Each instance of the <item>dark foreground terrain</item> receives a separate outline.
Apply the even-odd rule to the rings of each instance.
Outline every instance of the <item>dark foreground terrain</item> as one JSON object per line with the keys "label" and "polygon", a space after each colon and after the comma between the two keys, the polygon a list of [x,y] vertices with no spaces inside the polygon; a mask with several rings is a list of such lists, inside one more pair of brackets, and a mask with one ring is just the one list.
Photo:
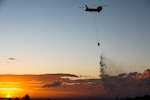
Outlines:
{"label": "dark foreground terrain", "polygon": [[118,98],[115,100],[150,100],[150,95],[146,95],[142,96],[138,96],[134,98],[129,98],[129,97],[118,99]]}
{"label": "dark foreground terrain", "polygon": [[[105,99],[107,98],[30,98],[30,100],[150,100],[150,95],[146,95],[142,96],[137,96],[133,98],[128,97],[124,98],[117,98],[113,99],[109,98]],[[16,98],[0,98],[0,100],[16,100]],[[27,100],[25,99],[19,98],[19,100]]]}
{"label": "dark foreground terrain", "polygon": [[[104,98],[106,99],[102,98],[30,98],[30,100],[111,100],[113,99],[108,99]],[[14,98],[10,98],[12,99],[8,98],[0,98],[0,100],[17,100]],[[20,98],[19,100],[26,100],[21,98]]]}

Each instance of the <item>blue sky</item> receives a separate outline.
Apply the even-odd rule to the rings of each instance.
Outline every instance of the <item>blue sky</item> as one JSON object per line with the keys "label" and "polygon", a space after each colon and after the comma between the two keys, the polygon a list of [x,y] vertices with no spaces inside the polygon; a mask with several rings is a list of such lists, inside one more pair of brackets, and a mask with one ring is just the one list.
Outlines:
{"label": "blue sky", "polygon": [[[114,70],[113,66],[119,67],[120,70],[125,72],[134,71],[142,71],[150,67],[149,61],[150,57],[149,51],[150,51],[150,27],[150,4],[148,0],[107,0],[7,0],[2,2],[1,1],[0,14],[0,64],[1,68],[0,73],[26,74],[27,73],[37,74],[44,73],[68,73],[91,76],[99,76],[99,67],[100,54],[102,54],[110,61],[108,69]],[[85,12],[83,8],[78,8],[84,5],[86,4],[90,7],[96,7],[100,5],[109,5],[103,8],[102,12],[96,13]],[[97,45],[97,38],[93,16],[95,16],[96,23],[99,41],[101,45],[99,48]],[[14,58],[13,60],[7,58]]]}

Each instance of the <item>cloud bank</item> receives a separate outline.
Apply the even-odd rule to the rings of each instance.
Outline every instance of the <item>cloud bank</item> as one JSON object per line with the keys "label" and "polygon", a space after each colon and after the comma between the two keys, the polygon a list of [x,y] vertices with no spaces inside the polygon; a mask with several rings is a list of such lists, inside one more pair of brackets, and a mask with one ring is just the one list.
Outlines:
{"label": "cloud bank", "polygon": [[[149,69],[143,72],[144,73],[139,73],[135,72],[127,74],[124,73],[117,76],[107,76],[107,75],[102,78],[102,80],[104,83],[105,88],[108,92],[110,94],[114,96],[119,96],[123,97],[130,96],[128,97],[137,96],[148,94],[150,94],[150,85],[149,87],[150,81],[150,77],[146,77],[149,75],[150,75],[150,73]],[[148,75],[147,74],[148,71]]]}
{"label": "cloud bank", "polygon": [[109,73],[106,73],[106,68],[109,66],[105,66],[108,64],[105,64],[105,60],[103,56],[101,56],[100,67],[101,67],[100,70],[101,74],[100,77],[103,83],[103,85],[108,94],[108,96],[115,97],[129,97],[142,96],[148,94],[149,96],[150,92],[150,69],[146,69],[143,73],[134,72],[126,73],[122,73],[117,75],[111,76],[113,75],[109,75]]}

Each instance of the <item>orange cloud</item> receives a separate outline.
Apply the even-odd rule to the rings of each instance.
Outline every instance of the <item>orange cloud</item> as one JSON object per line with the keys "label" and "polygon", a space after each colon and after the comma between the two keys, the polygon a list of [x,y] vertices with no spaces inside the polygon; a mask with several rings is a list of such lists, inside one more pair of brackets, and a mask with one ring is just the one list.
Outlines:
{"label": "orange cloud", "polygon": [[[0,85],[3,89],[4,90],[0,89],[0,95],[6,95],[6,92],[11,92],[11,95],[16,96],[15,94],[20,93],[20,97],[22,97],[27,93],[32,97],[43,97],[58,98],[63,97],[67,98],[72,97],[93,97],[91,96],[98,97],[102,97],[106,95],[106,93],[104,90],[102,83],[100,79],[79,79],[81,78],[76,75],[70,74],[42,74],[38,75],[0,75],[0,81],[1,79]],[[72,81],[72,78],[76,78],[74,79]],[[12,92],[14,91],[15,93]],[[14,90],[15,88],[15,92]],[[5,90],[5,94],[4,92]]]}

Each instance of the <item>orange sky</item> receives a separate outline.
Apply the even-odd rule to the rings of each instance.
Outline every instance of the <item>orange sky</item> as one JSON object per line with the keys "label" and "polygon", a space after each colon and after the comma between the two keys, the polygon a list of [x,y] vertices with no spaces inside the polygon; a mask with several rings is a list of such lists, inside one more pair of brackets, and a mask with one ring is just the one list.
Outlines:
{"label": "orange sky", "polygon": [[29,94],[31,98],[32,97],[36,97],[53,98],[72,97],[92,97],[90,96],[98,97],[102,97],[106,95],[106,93],[105,93],[101,82],[100,79],[80,79],[82,78],[75,75],[69,74],[42,74],[40,75],[0,75],[0,97],[5,97],[9,94],[12,97],[18,97],[22,98],[25,94]]}
{"label": "orange sky", "polygon": [[[106,97],[122,97],[139,96],[147,94],[149,94],[150,88],[149,84],[150,80],[150,69],[148,69],[141,73],[136,72],[124,73],[114,76],[104,75],[101,79],[99,78],[90,78],[86,76],[79,76],[72,74],[47,74],[19,75],[10,75],[6,74],[0,75],[0,97],[5,97],[9,95],[12,97],[17,97],[22,98],[26,94],[30,94],[28,95],[32,98],[75,98],[86,97],[90,98],[97,97],[101,98]],[[106,92],[107,89],[107,94]]]}

